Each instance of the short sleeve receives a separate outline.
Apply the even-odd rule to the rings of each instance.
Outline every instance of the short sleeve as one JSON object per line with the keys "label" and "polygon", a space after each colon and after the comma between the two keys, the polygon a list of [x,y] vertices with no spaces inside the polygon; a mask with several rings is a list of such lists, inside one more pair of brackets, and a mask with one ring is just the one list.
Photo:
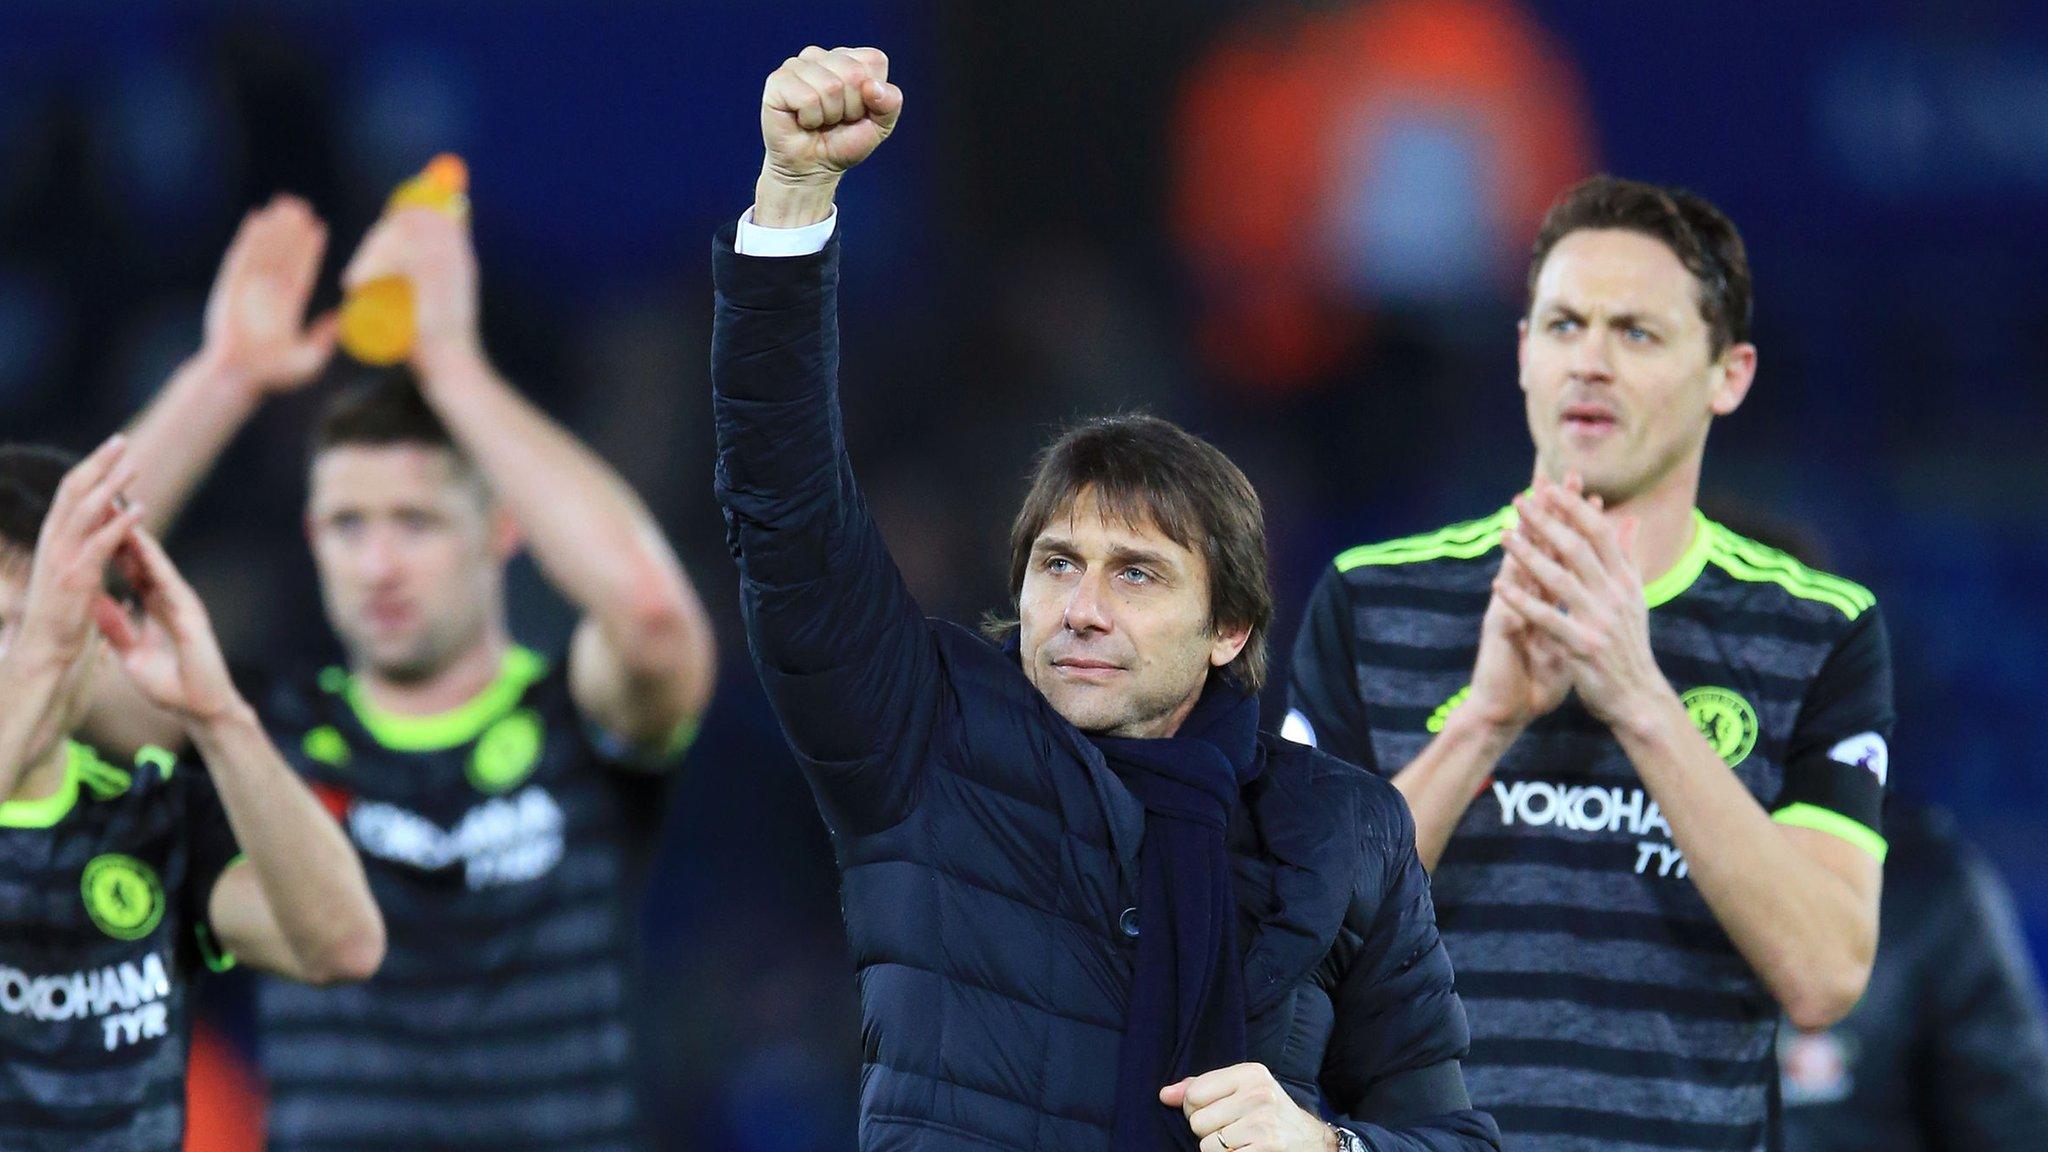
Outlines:
{"label": "short sleeve", "polygon": [[1312,595],[1292,652],[1288,697],[1289,711],[1281,734],[1377,774],[1379,770],[1371,742],[1365,706],[1358,689],[1353,620],[1349,592],[1342,574],[1333,566],[1327,569]]}
{"label": "short sleeve", "polygon": [[678,765],[697,741],[702,716],[685,717],[658,745],[641,745],[604,727],[575,702],[572,665],[576,659],[573,644],[570,651],[551,663],[546,677],[529,691],[528,700],[551,714],[557,708],[574,717],[587,747],[596,760],[608,768],[636,775],[665,775]]}
{"label": "short sleeve", "polygon": [[1874,606],[1860,614],[1833,649],[1809,687],[1790,741],[1781,793],[1772,807],[1774,821],[1829,832],[1867,849],[1881,860],[1887,849],[1880,818],[1888,780],[1888,747],[1895,721],[1892,671],[1887,633],[1879,610]]}
{"label": "short sleeve", "polygon": [[592,719],[578,711],[578,717],[585,739],[598,759],[608,766],[625,771],[644,774],[663,774],[676,766],[694,745],[699,732],[699,718],[692,717],[680,722],[667,739],[658,747],[638,747],[626,739],[608,731]]}

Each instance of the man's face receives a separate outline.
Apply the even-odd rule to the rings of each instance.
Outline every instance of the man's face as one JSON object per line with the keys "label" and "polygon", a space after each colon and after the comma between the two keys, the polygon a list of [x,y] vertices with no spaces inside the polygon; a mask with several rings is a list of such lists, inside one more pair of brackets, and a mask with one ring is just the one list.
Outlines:
{"label": "man's face", "polygon": [[1710,333],[1698,305],[1699,283],[1664,242],[1633,231],[1603,229],[1571,232],[1553,247],[1539,274],[1530,315],[1521,323],[1518,355],[1526,412],[1536,449],[1538,474],[1559,482],[1574,469],[1583,476],[1586,490],[1615,505],[1641,496],[1674,479],[1695,483],[1711,419],[1731,412],[1740,404],[1755,370],[1755,347],[1742,343],[1710,357]]}
{"label": "man's face", "polygon": [[486,637],[502,606],[502,569],[513,542],[475,481],[461,470],[449,449],[430,445],[401,444],[385,446],[343,445],[319,453],[312,470],[306,525],[329,620],[353,664],[394,680],[413,681],[430,678]]}
{"label": "man's face", "polygon": [[[55,698],[59,717],[59,734],[68,736],[75,731],[91,704],[96,669],[101,660],[104,642],[95,629],[88,633],[82,655],[64,672]],[[26,601],[32,556],[10,545],[0,545],[0,652],[15,640]]]}
{"label": "man's face", "polygon": [[1211,669],[1227,665],[1245,645],[1249,631],[1236,629],[1223,636],[1211,625],[1208,574],[1204,557],[1176,543],[1149,522],[1131,526],[1105,512],[1085,491],[1065,514],[1053,517],[1034,541],[1019,595],[1020,655],[1024,672],[1060,715],[1085,732],[1122,737],[1154,738],[1174,732],[1198,699]]}

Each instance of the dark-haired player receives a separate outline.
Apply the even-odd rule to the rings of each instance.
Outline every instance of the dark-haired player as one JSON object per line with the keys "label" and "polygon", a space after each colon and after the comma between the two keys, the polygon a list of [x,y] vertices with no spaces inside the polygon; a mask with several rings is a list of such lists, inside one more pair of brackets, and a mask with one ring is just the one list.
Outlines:
{"label": "dark-haired player", "polygon": [[1800,1027],[1822,1028],[1850,1011],[1872,970],[1884,843],[1879,821],[1893,717],[1888,642],[1871,593],[1709,522],[1694,508],[1709,427],[1741,403],[1755,375],[1748,265],[1738,233],[1718,209],[1687,193],[1603,176],[1574,187],[1548,214],[1536,244],[1517,354],[1536,460],[1533,487],[1496,514],[1425,535],[1348,550],[1323,577],[1294,653],[1294,732],[1391,778],[1408,799],[1475,1039],[1467,1068],[1475,1102],[1497,1116],[1508,1149],[1763,1149],[1775,1107],[1773,1045],[1780,1008]]}
{"label": "dark-haired player", "polygon": [[[384,948],[383,928],[356,855],[303,783],[290,771],[227,674],[205,610],[122,498],[135,470],[118,437],[81,462],[51,449],[0,447],[0,1147],[15,1152],[138,1152],[181,1148],[189,998],[196,973],[240,960],[311,984],[364,979],[377,968]],[[143,697],[175,720],[205,769],[154,747],[119,765],[74,738],[93,698],[104,644]],[[140,609],[133,614],[106,592],[109,568],[120,570]]]}
{"label": "dark-haired player", "polygon": [[[477,269],[466,226],[431,211],[398,212],[370,233],[348,271],[352,281],[398,273],[414,283],[419,341],[407,369],[337,394],[314,434],[305,527],[344,665],[282,682],[259,706],[280,744],[335,809],[359,849],[390,928],[390,956],[377,980],[336,994],[268,984],[262,991],[263,1062],[271,1083],[270,1142],[274,1149],[624,1149],[640,1144],[627,973],[633,902],[629,848],[659,805],[647,782],[680,756],[710,695],[715,662],[707,618],[679,563],[643,505],[606,465],[506,385],[484,356],[477,327]],[[227,255],[209,307],[206,347],[178,373],[133,431],[141,493],[161,519],[173,513],[267,394],[296,387],[318,372],[331,347],[331,324],[300,326],[325,233],[305,204],[283,198],[252,214]],[[524,544],[548,579],[584,614],[565,655],[548,658],[513,643],[506,623],[505,563]]]}

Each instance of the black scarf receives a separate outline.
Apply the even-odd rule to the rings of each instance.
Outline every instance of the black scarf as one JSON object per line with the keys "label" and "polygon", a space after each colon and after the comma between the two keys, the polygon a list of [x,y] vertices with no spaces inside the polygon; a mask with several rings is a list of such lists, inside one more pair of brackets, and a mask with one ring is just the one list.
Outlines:
{"label": "black scarf", "polygon": [[1146,809],[1137,898],[1138,937],[1135,970],[1120,1050],[1113,1148],[1118,1152],[1193,1151],[1198,1146],[1182,1114],[1159,1103],[1158,1090],[1185,1077],[1242,1062],[1247,1056],[1245,986],[1236,933],[1237,908],[1226,833],[1243,788],[1264,770],[1263,751],[1257,742],[1258,702],[1215,676],[1175,736],[1159,739],[1091,738],[1112,769]]}

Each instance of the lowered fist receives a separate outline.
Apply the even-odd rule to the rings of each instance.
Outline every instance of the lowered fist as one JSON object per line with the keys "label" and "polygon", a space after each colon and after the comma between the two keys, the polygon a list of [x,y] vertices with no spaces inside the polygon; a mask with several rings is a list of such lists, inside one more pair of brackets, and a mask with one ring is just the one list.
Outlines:
{"label": "lowered fist", "polygon": [[894,129],[903,104],[902,91],[887,81],[889,63],[885,54],[875,48],[838,48],[829,51],[812,45],[788,60],[766,80],[760,117],[766,155],[758,188],[755,222],[774,228],[813,223],[829,214],[831,192],[844,172],[865,160]]}
{"label": "lowered fist", "polygon": [[1332,1152],[1342,1147],[1337,1131],[1294,1103],[1266,1066],[1256,1063],[1243,1063],[1179,1081],[1160,1090],[1160,1103],[1182,1111],[1202,1152]]}

